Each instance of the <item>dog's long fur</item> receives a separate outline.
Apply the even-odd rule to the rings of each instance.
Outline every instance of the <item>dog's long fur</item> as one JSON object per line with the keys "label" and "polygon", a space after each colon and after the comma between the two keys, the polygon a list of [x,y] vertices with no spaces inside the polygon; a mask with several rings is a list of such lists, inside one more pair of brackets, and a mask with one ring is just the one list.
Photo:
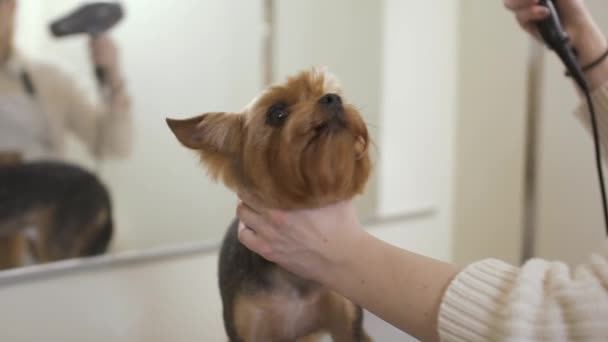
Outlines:
{"label": "dog's long fur", "polygon": [[0,243],[6,247],[0,257],[0,269],[21,266],[23,262],[22,258],[24,254],[30,254],[36,262],[50,262],[64,259],[97,255],[106,252],[113,234],[112,208],[109,194],[106,188],[95,175],[86,170],[67,163],[44,161],[0,166]]}
{"label": "dog's long fur", "polygon": [[[286,209],[315,208],[351,198],[362,192],[371,170],[368,151],[369,139],[366,126],[360,114],[352,105],[342,102],[341,91],[334,77],[321,69],[315,68],[289,78],[285,83],[270,87],[238,113],[214,112],[183,120],[166,120],[181,144],[199,152],[202,162],[213,178],[221,181],[234,191],[245,190],[254,195],[267,207]],[[301,279],[245,248],[238,240],[236,219],[229,228],[222,245],[219,264],[219,281],[224,310],[224,321],[227,334],[231,341],[289,341],[303,339],[314,341],[318,332],[328,331],[336,341],[369,341],[362,327],[363,310],[348,300],[314,282]]]}

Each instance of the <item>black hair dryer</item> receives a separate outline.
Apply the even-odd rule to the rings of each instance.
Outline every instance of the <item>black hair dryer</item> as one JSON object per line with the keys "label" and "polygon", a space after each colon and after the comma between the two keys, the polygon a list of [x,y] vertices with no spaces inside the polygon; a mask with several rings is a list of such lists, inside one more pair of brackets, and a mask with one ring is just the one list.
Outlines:
{"label": "black hair dryer", "polygon": [[[123,8],[119,3],[111,2],[96,2],[83,5],[67,15],[52,22],[49,27],[52,35],[57,38],[79,34],[88,34],[94,36],[105,32],[113,27],[123,18],[124,14]],[[95,66],[95,74],[100,84],[105,84],[105,70],[100,66]]]}

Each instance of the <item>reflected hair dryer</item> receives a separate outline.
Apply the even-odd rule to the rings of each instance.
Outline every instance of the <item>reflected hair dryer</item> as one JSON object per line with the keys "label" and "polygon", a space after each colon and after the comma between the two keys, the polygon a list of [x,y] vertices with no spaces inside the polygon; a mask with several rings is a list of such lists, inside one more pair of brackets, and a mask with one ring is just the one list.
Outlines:
{"label": "reflected hair dryer", "polygon": [[78,34],[88,34],[95,35],[105,32],[113,27],[122,19],[124,14],[122,6],[118,3],[102,2],[96,2],[83,5],[67,15],[52,22],[50,26],[50,30],[53,36],[57,37],[61,37]]}
{"label": "reflected hair dryer", "polygon": [[[51,23],[49,28],[52,35],[58,38],[80,34],[87,34],[94,36],[105,32],[112,28],[123,18],[124,14],[123,8],[119,3],[111,2],[95,2],[83,5],[67,15],[56,20]],[[105,81],[105,72],[101,66],[95,66],[95,73],[98,80],[102,85]]]}

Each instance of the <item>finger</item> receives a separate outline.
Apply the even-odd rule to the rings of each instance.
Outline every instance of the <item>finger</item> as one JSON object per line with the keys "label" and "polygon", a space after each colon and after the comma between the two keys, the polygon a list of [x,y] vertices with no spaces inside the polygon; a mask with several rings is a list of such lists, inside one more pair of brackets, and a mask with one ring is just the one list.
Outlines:
{"label": "finger", "polygon": [[535,21],[543,19],[549,15],[549,11],[546,7],[538,5],[540,6],[535,6],[519,10],[514,13],[519,23],[523,26],[527,26],[531,24]]}
{"label": "finger", "polygon": [[253,251],[257,253],[261,246],[262,241],[258,239],[257,234],[241,222],[239,222],[238,231],[238,237],[239,241],[249,249]]}
{"label": "finger", "polygon": [[89,41],[91,47],[94,48],[99,48],[102,43],[102,38],[101,40],[100,36],[92,36],[90,40]]}
{"label": "finger", "polygon": [[260,255],[266,259],[272,261],[275,259],[271,249],[268,244],[264,239],[260,238],[258,234],[246,226],[242,223],[239,223],[238,232],[237,236],[239,240],[245,247],[254,252]]}
{"label": "finger", "polygon": [[92,49],[99,50],[106,50],[112,48],[110,39],[105,35],[101,34],[102,35],[98,35],[92,36],[89,42]]}
{"label": "finger", "polygon": [[240,203],[237,207],[237,216],[242,223],[257,234],[262,237],[266,237],[270,234],[269,230],[273,227],[265,221],[262,215],[254,211],[249,207],[243,203]]}
{"label": "finger", "polygon": [[536,26],[533,22],[530,22],[526,24],[521,24],[520,22],[520,25],[522,28],[536,39],[540,41],[542,41],[542,38]]}
{"label": "finger", "polygon": [[514,11],[526,8],[536,4],[540,1],[538,0],[504,0],[504,6],[509,9]]}
{"label": "finger", "polygon": [[261,214],[266,211],[266,209],[260,202],[258,198],[254,195],[250,193],[245,191],[242,191],[238,193],[238,195],[239,199],[244,203],[252,210],[256,212]]}
{"label": "finger", "polygon": [[276,254],[270,246],[271,246],[268,242],[263,239],[255,232],[247,227],[243,223],[239,223],[238,232],[238,239],[245,247],[266,259],[273,262],[277,262]]}
{"label": "finger", "polygon": [[251,210],[259,214],[268,221],[276,226],[279,226],[287,224],[287,217],[286,213],[280,210],[274,210],[266,208],[262,205],[255,195],[247,192],[240,192],[239,196],[241,199],[243,204],[247,206]]}

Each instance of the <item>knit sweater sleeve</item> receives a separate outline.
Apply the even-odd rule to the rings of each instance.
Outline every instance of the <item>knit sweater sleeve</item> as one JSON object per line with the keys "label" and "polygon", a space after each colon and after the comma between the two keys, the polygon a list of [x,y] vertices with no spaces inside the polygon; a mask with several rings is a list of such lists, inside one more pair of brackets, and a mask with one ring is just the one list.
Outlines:
{"label": "knit sweater sleeve", "polygon": [[[519,268],[494,259],[487,259],[470,265],[457,275],[448,287],[441,303],[438,321],[439,334],[442,341],[608,341],[608,247],[603,255],[593,255],[587,263],[571,268],[563,263],[536,259],[530,260]],[[608,155],[608,83],[593,93],[592,97],[596,110],[602,149],[605,159]],[[575,113],[587,129],[590,129],[590,119],[587,105],[582,103]]]}
{"label": "knit sweater sleeve", "polygon": [[471,264],[454,279],[445,294],[440,308],[439,331],[442,341],[608,341],[608,259],[604,256],[594,255],[589,262],[572,269],[562,263],[536,259],[528,261],[523,267],[518,268],[494,259],[490,259]]}

